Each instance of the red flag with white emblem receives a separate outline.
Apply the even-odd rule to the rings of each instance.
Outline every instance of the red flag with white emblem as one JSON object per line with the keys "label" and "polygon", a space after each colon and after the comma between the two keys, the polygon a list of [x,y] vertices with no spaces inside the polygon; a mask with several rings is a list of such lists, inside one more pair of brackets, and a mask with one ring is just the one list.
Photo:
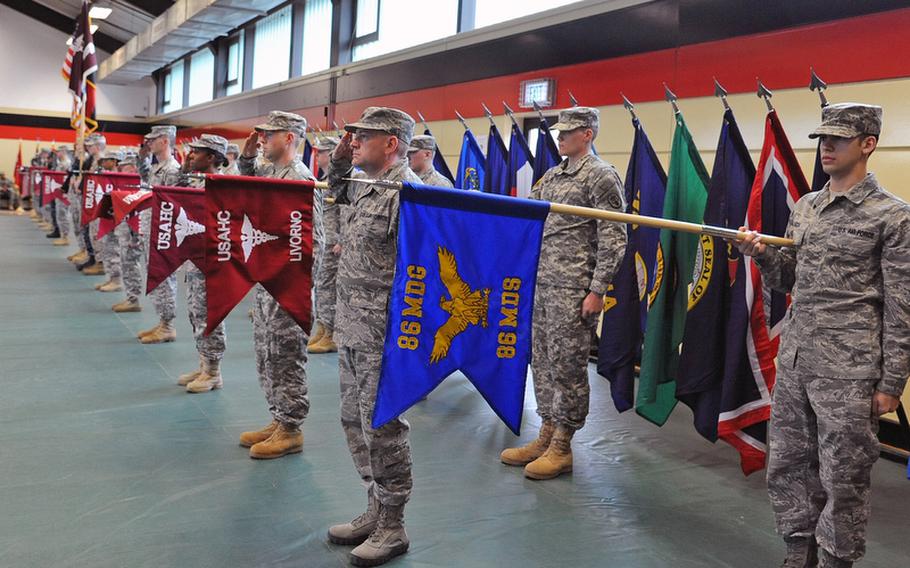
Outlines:
{"label": "red flag with white emblem", "polygon": [[313,194],[314,182],[238,176],[212,176],[206,179],[205,264],[208,323],[207,333],[211,332],[243,298],[256,283],[260,283],[302,328],[309,329],[311,316],[311,293],[313,257]]}
{"label": "red flag with white emblem", "polygon": [[62,190],[67,173],[63,171],[48,170],[43,172],[42,190],[44,195],[44,203],[49,203],[54,200],[61,200],[65,205],[69,205],[69,201]]}
{"label": "red flag with white emblem", "polygon": [[86,225],[100,216],[103,197],[115,190],[131,191],[138,187],[140,180],[139,174],[130,173],[106,172],[86,174],[84,178],[82,212],[82,224]]}
{"label": "red flag with white emblem", "polygon": [[204,271],[205,237],[205,227],[203,223],[206,212],[204,189],[181,187],[155,186],[148,202],[151,208],[151,227],[149,241],[149,253],[147,290],[148,294],[188,260]]}

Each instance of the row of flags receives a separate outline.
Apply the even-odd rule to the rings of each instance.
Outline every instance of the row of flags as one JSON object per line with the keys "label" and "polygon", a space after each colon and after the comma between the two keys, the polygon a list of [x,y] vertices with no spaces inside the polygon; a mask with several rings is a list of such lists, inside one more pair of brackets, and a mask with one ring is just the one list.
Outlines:
{"label": "row of flags", "polygon": [[[775,362],[783,319],[790,301],[786,295],[764,288],[758,267],[723,239],[634,226],[628,227],[629,244],[606,301],[599,348],[598,372],[610,381],[613,404],[621,412],[634,408],[640,416],[660,426],[664,424],[679,401],[693,410],[695,431],[712,442],[721,438],[740,452],[742,469],[746,475],[764,467],[771,393],[775,380]],[[774,109],[767,114],[764,143],[757,170],[753,163],[731,109],[725,110],[712,173],[709,177],[681,114],[677,113],[669,170],[666,176],[639,121],[634,118],[635,140],[625,182],[626,198],[635,213],[736,229],[743,225],[766,234],[783,235],[794,203],[810,190]],[[640,374],[636,393],[633,368],[640,361]]]}

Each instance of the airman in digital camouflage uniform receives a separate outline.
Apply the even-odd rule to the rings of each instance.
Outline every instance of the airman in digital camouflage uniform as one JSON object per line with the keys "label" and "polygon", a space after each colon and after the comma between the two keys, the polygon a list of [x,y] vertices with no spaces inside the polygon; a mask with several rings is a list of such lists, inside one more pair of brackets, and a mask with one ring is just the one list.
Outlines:
{"label": "airman in digital camouflage uniform", "polygon": [[437,146],[435,138],[429,135],[415,135],[412,140],[408,152],[409,165],[414,172],[420,177],[422,183],[431,186],[447,188],[453,188],[453,183],[435,169],[433,161],[437,150]]}
{"label": "airman in digital camouflage uniform", "polygon": [[792,301],[782,334],[769,430],[768,487],[779,533],[784,537],[788,551],[783,568],[847,568],[864,555],[869,505],[871,469],[880,452],[877,437],[878,415],[895,410],[910,370],[910,205],[884,190],[866,166],[881,133],[882,108],[870,105],[846,103],[825,107],[822,123],[810,136],[820,138],[821,162],[830,180],[822,190],[805,195],[793,208],[786,234],[796,245],[777,249],[766,247],[753,232],[740,245],[740,251],[755,258],[766,284],[779,291],[791,293]]}
{"label": "airman in digital camouflage uniform", "polygon": [[[337,346],[334,339],[337,288],[336,283],[339,256],[341,252],[340,236],[342,204],[326,203],[323,208],[323,222],[326,238],[326,242],[315,279],[316,319],[316,327],[308,344],[308,352],[315,354],[337,352]],[[326,181],[331,155],[339,141],[337,137],[325,137],[318,140],[314,148],[317,152],[317,163],[319,167],[319,181]]]}
{"label": "airman in digital camouflage uniform", "polygon": [[[538,437],[526,446],[504,450],[500,461],[509,465],[525,466],[525,476],[534,479],[549,479],[572,470],[571,440],[575,432],[584,427],[589,408],[588,360],[593,329],[603,308],[603,297],[624,254],[627,239],[625,225],[565,215],[549,215],[544,226],[534,304],[531,365],[538,408],[542,423]],[[563,162],[547,171],[530,192],[532,199],[622,212],[625,208],[623,184],[615,168],[592,153],[591,148],[599,128],[599,112],[596,108],[574,107],[559,113],[559,120],[552,128],[558,130],[559,153],[568,157]]]}

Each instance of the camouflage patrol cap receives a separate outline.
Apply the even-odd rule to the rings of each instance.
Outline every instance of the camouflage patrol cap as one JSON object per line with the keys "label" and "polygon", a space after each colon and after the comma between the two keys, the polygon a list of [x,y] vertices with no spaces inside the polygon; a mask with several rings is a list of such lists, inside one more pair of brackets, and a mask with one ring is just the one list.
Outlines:
{"label": "camouflage patrol cap", "polygon": [[106,145],[106,138],[103,134],[94,133],[85,138],[84,143],[87,146],[95,145],[99,144]]}
{"label": "camouflage patrol cap", "polygon": [[415,121],[410,115],[398,109],[386,107],[368,107],[363,112],[358,122],[345,125],[344,129],[348,132],[353,132],[360,130],[382,131],[395,136],[406,144],[410,144],[415,126]]}
{"label": "camouflage patrol cap", "polygon": [[122,166],[130,165],[134,166],[138,166],[138,155],[133,152],[123,153],[123,158],[119,161],[119,165]]}
{"label": "camouflage patrol cap", "polygon": [[239,155],[240,153],[240,149],[238,144],[230,143],[229,143],[227,147],[226,152],[227,154],[231,154],[231,153]]}
{"label": "camouflage patrol cap", "polygon": [[561,131],[568,131],[580,128],[589,128],[596,131],[599,126],[599,109],[591,107],[582,107],[578,106],[560,111],[557,122],[550,129]]}
{"label": "camouflage patrol cap", "polygon": [[228,141],[223,137],[211,134],[203,134],[200,138],[189,143],[189,147],[193,149],[203,149],[208,150],[222,157],[226,156],[228,145]]}
{"label": "camouflage patrol cap", "polygon": [[317,150],[323,152],[328,152],[333,151],[340,141],[337,137],[328,136],[318,139],[314,147]]}
{"label": "camouflage patrol cap", "polygon": [[412,152],[424,150],[436,151],[436,142],[434,137],[430,135],[417,135],[412,138],[408,152]]}
{"label": "camouflage patrol cap", "polygon": [[150,140],[165,136],[172,140],[176,138],[176,126],[172,125],[155,125],[148,134],[145,135],[144,140]]}
{"label": "camouflage patrol cap", "polygon": [[98,157],[99,161],[110,160],[114,160],[118,162],[122,160],[123,156],[121,152],[117,151],[109,151],[111,150],[105,152]]}
{"label": "camouflage patrol cap", "polygon": [[828,135],[846,138],[852,138],[863,134],[879,136],[881,131],[882,123],[882,107],[875,105],[870,105],[859,103],[841,103],[826,106],[822,112],[822,124],[808,136],[813,139],[823,135]]}
{"label": "camouflage patrol cap", "polygon": [[281,111],[271,111],[268,116],[266,123],[260,124],[254,127],[255,131],[266,132],[271,132],[284,131],[291,132],[301,137],[305,133],[307,126],[307,122],[305,118],[297,114]]}

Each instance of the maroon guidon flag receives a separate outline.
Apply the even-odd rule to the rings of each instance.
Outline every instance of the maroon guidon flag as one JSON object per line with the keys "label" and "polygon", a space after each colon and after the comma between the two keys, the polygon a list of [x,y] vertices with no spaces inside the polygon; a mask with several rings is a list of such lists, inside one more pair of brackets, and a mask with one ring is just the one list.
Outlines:
{"label": "maroon guidon flag", "polygon": [[186,261],[190,261],[204,271],[205,237],[205,227],[203,223],[206,214],[205,189],[182,187],[155,186],[149,200],[151,211],[151,227],[149,241],[149,255],[147,285],[147,293],[151,292],[181,266]]}
{"label": "maroon guidon flag", "polygon": [[102,198],[115,190],[124,190],[131,191],[137,188],[140,182],[140,175],[131,173],[104,172],[87,174],[84,178],[82,212],[82,224],[86,225],[100,216],[101,212]]}

